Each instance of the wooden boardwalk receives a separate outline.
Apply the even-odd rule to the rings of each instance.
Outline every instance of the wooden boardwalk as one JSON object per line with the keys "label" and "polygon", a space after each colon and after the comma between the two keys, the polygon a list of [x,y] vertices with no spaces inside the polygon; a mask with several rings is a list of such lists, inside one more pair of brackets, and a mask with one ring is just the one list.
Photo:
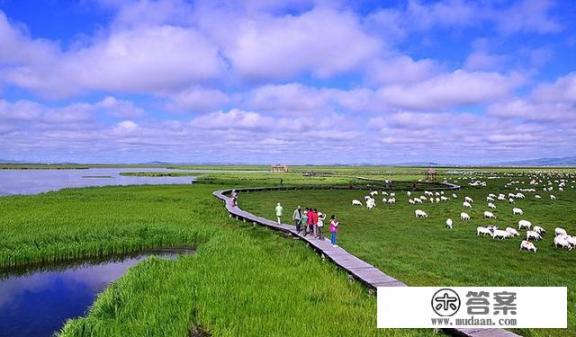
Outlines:
{"label": "wooden boardwalk", "polygon": [[[378,287],[404,287],[408,285],[384,273],[377,268],[349,253],[340,247],[333,247],[329,240],[323,240],[317,239],[311,236],[304,236],[297,232],[294,225],[281,224],[245,211],[234,205],[232,198],[228,196],[233,190],[219,190],[212,193],[213,195],[224,202],[225,206],[231,217],[243,221],[266,226],[270,228],[296,237],[307,242],[314,250],[346,271],[356,279],[370,288],[374,290]],[[514,333],[501,329],[476,329],[444,329],[444,331],[454,336],[469,337],[522,337]],[[256,188],[236,189],[237,192],[245,193],[250,192],[276,190],[295,190],[299,187],[267,187],[265,188]],[[340,188],[341,187],[319,186],[315,188],[332,189]],[[446,189],[459,189],[459,186],[450,184]],[[302,189],[309,189],[314,188],[306,186]]]}

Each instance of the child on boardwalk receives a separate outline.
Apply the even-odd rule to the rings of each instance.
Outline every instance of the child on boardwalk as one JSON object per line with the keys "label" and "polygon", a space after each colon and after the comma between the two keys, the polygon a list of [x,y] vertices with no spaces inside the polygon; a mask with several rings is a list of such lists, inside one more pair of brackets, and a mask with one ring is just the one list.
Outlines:
{"label": "child on boardwalk", "polygon": [[336,236],[338,229],[339,223],[334,215],[331,216],[330,226],[331,242],[334,247],[337,247],[336,240]]}

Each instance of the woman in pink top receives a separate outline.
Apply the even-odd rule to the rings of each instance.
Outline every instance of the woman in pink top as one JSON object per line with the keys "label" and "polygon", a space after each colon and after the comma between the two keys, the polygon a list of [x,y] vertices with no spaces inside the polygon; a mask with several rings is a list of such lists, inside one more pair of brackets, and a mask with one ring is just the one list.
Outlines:
{"label": "woman in pink top", "polygon": [[337,247],[336,242],[336,236],[338,229],[339,223],[336,218],[334,214],[333,216],[332,214],[330,222],[330,226],[331,242],[334,247]]}

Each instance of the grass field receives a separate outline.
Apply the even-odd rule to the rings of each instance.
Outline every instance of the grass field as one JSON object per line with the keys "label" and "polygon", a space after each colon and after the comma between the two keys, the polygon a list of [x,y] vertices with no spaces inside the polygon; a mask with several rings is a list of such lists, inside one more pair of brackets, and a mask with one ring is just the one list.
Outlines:
{"label": "grass field", "polygon": [[[482,216],[487,207],[486,197],[488,193],[513,193],[513,187],[504,188],[505,183],[515,179],[526,183],[528,178],[524,175],[515,175],[511,177],[487,180],[488,186],[484,188],[466,187],[457,193],[459,198],[437,204],[410,205],[405,192],[397,193],[398,204],[384,206],[379,199],[377,208],[372,211],[350,205],[353,199],[363,200],[367,191],[278,191],[240,194],[239,204],[241,208],[273,219],[275,202],[281,202],[289,216],[296,205],[316,208],[328,214],[337,214],[342,224],[339,239],[340,245],[350,252],[371,263],[392,276],[412,285],[530,286],[568,286],[569,316],[569,330],[518,330],[523,336],[576,336],[575,288],[574,267],[576,263],[576,252],[556,249],[552,246],[553,231],[556,226],[564,227],[569,233],[576,234],[576,191],[568,186],[566,192],[552,191],[559,199],[550,201],[548,192],[538,192],[543,198],[539,200],[534,198],[534,193],[526,193],[527,199],[517,201],[515,206],[524,209],[524,216],[512,216],[512,206],[506,201],[496,202],[496,220],[484,220]],[[520,238],[501,241],[475,235],[477,225],[496,224],[501,228],[516,227],[518,219],[527,219],[549,230],[543,241],[536,243],[539,251],[535,254],[518,251]],[[470,196],[475,200],[472,210],[462,209],[463,196]],[[429,214],[429,219],[417,220],[414,215],[414,209],[422,209]],[[461,211],[469,212],[472,219],[468,224],[459,220]],[[446,177],[465,186],[471,181],[460,177]],[[456,222],[453,230],[446,229],[444,225],[447,218],[451,218]]]}
{"label": "grass field", "polygon": [[86,317],[68,321],[60,336],[120,337],[163,336],[186,337],[198,326],[216,336],[437,336],[432,330],[379,330],[375,328],[376,310],[375,298],[356,282],[350,282],[345,274],[330,263],[324,262],[299,241],[291,240],[266,230],[229,219],[222,206],[210,193],[221,186],[197,184],[184,186],[141,186],[70,189],[33,196],[0,197],[0,266],[5,272],[11,266],[116,253],[154,247],[183,246],[197,247],[197,254],[170,261],[153,258],[135,267],[99,296]]}

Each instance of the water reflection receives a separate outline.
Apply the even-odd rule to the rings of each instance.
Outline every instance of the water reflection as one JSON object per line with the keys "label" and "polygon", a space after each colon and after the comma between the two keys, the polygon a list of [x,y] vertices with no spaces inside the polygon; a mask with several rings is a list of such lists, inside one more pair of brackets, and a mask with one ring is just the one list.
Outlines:
{"label": "water reflection", "polygon": [[130,256],[118,256],[110,258],[50,266],[31,266],[15,270],[12,274],[4,273],[0,282],[0,337],[51,337],[55,331],[59,330],[67,319],[83,315],[93,302],[98,293],[105,289],[109,283],[119,278],[132,266],[153,255],[169,259],[173,259],[183,254],[191,254],[192,250],[184,250],[179,249],[150,251]]}

